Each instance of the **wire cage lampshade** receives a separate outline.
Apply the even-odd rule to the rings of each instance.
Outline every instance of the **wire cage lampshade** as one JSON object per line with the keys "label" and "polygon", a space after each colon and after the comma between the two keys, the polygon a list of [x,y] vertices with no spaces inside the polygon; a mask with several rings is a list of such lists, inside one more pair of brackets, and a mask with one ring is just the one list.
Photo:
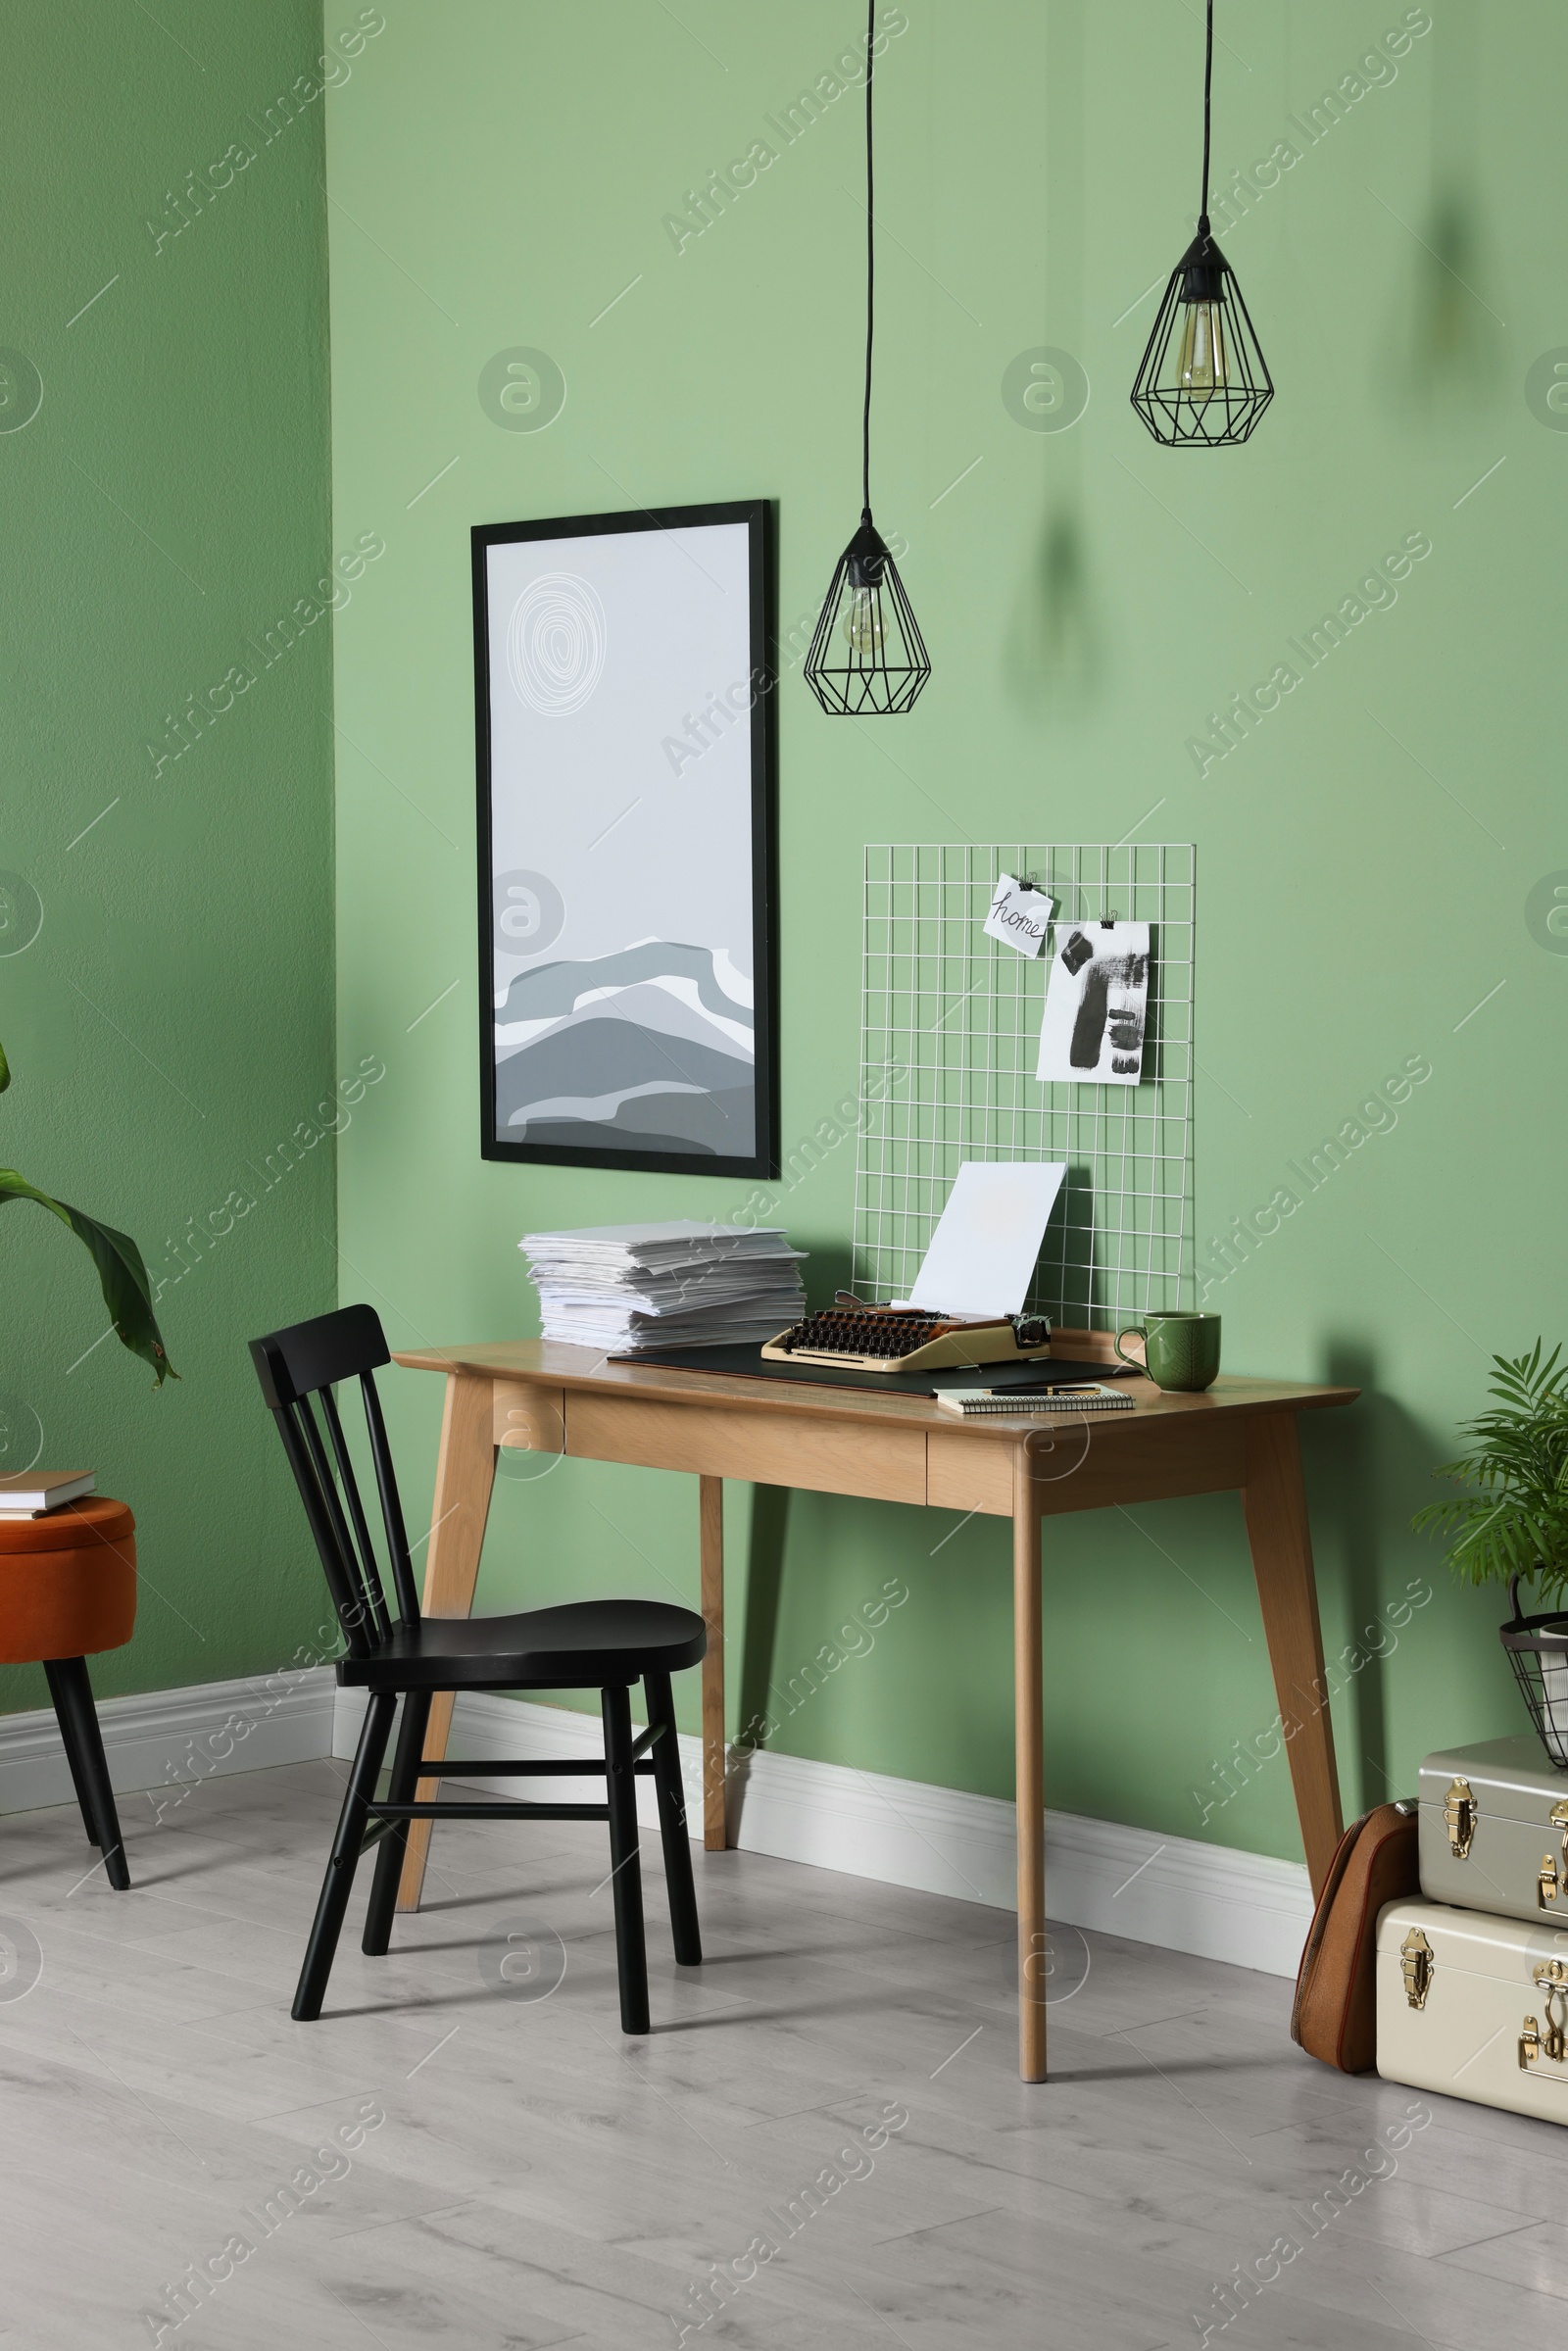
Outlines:
{"label": "wire cage lampshade", "polygon": [[927,651],[892,554],[873,522],[869,490],[874,285],[874,212],[872,86],[876,32],[876,0],[869,0],[866,44],[866,347],[862,435],[862,509],[859,526],[837,563],[807,655],[803,672],[823,710],[832,715],[904,714],[910,710],[932,672]]}
{"label": "wire cage lampshade", "polygon": [[1209,232],[1205,213],[1196,238],[1171,275],[1135,381],[1131,402],[1155,439],[1170,447],[1238,445],[1248,440],[1273,396],[1274,387],[1237,279]]}
{"label": "wire cage lampshade", "polygon": [[893,557],[866,509],[857,532],[836,566],[806,659],[806,675],[823,709],[831,714],[902,714],[910,709],[930,675],[930,660]]}
{"label": "wire cage lampshade", "polygon": [[1237,278],[1211,235],[1208,207],[1213,24],[1212,0],[1207,0],[1204,82],[1202,184],[1198,233],[1170,276],[1136,376],[1130,400],[1154,439],[1169,447],[1241,445],[1250,437],[1275,390]]}
{"label": "wire cage lampshade", "polygon": [[1500,1628],[1500,1638],[1538,1734],[1551,1760],[1560,1770],[1568,1771],[1568,1616],[1558,1611],[1526,1615],[1520,1607],[1518,1575],[1508,1581],[1512,1618]]}

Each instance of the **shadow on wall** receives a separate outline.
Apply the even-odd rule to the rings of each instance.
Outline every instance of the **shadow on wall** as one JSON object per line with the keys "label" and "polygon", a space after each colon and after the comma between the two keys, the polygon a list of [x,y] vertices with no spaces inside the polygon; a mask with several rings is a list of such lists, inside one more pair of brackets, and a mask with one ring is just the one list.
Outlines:
{"label": "shadow on wall", "polygon": [[758,1727],[769,1718],[791,1489],[759,1486],[754,1490],[746,1588],[745,1642],[741,1666],[738,1731],[742,1742],[758,1740]]}
{"label": "shadow on wall", "polygon": [[847,1244],[813,1245],[803,1272],[806,1280],[808,1303],[814,1309],[832,1305],[837,1291],[854,1286],[853,1251]]}
{"label": "shadow on wall", "polygon": [[1004,683],[1029,708],[1066,713],[1088,709],[1103,669],[1092,589],[1085,532],[1077,507],[1063,504],[1047,517],[1038,536],[1018,594],[1004,655]]}
{"label": "shadow on wall", "polygon": [[[1341,1776],[1346,1788],[1362,1784],[1367,1805],[1416,1793],[1408,1754],[1396,1764],[1389,1717],[1390,1660],[1398,1646],[1420,1638],[1419,1629],[1459,1600],[1440,1546],[1408,1532],[1408,1517],[1433,1494],[1434,1442],[1405,1408],[1380,1388],[1377,1352],[1362,1341],[1330,1340],[1321,1376],[1334,1384],[1359,1387],[1362,1399],[1348,1411],[1303,1416],[1303,1443],[1311,1472],[1312,1516],[1323,1555],[1335,1551],[1344,1563],[1344,1618],[1348,1630],[1343,1647],[1326,1651],[1326,1682],[1341,1714]],[[1484,1638],[1473,1661],[1481,1671],[1453,1688],[1453,1713],[1415,1726],[1417,1755],[1468,1738],[1491,1738],[1522,1726],[1511,1718],[1509,1679],[1503,1654]]]}
{"label": "shadow on wall", "polygon": [[[1354,1780],[1362,1779],[1368,1801],[1383,1802],[1402,1792],[1390,1783],[1384,1629],[1379,1615],[1384,1599],[1377,1495],[1379,1444],[1399,1442],[1400,1409],[1376,1394],[1377,1365],[1374,1351],[1360,1343],[1330,1342],[1324,1375],[1331,1383],[1360,1388],[1361,1400],[1348,1412],[1322,1416],[1335,1424],[1316,1450],[1328,1453],[1324,1525],[1334,1525],[1345,1572],[1347,1610],[1351,1630],[1350,1657],[1339,1660],[1346,1667],[1365,1657],[1351,1684],[1350,1710],[1355,1745]],[[1405,1445],[1419,1454],[1412,1432],[1405,1428]],[[1412,1481],[1427,1464],[1411,1468]]]}
{"label": "shadow on wall", "polygon": [[1386,207],[1408,234],[1392,233],[1400,259],[1388,318],[1394,333],[1394,402],[1401,420],[1435,430],[1462,424],[1503,399],[1509,370],[1507,318],[1510,310],[1480,192],[1484,173],[1484,136],[1477,105],[1483,10],[1468,8],[1443,12],[1442,29],[1431,50],[1431,179],[1425,208],[1413,211],[1400,195]]}
{"label": "shadow on wall", "polygon": [[1416,238],[1400,248],[1400,272],[1388,313],[1393,338],[1385,367],[1388,403],[1401,418],[1434,428],[1464,421],[1498,405],[1507,387],[1508,348],[1503,293],[1490,260],[1485,226],[1474,195],[1453,182],[1436,192]]}

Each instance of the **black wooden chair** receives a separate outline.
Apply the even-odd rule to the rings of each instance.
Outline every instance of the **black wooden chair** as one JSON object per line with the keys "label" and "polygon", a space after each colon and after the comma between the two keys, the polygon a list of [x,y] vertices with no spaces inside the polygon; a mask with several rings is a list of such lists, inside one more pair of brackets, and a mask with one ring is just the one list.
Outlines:
{"label": "black wooden chair", "polygon": [[[378,1315],[357,1304],[251,1342],[251,1351],[266,1401],[273,1412],[322,1563],[347,1652],[337,1663],[338,1681],[371,1693],[291,2013],[298,2022],[318,2019],[358,1860],[372,1843],[380,1843],[361,1946],[368,1955],[386,1954],[411,1819],[588,1819],[609,1824],[621,2023],[627,2034],[650,2030],[634,1777],[650,1774],[656,1785],[676,1961],[696,1967],[702,1954],[669,1675],[701,1662],[707,1628],[697,1612],[637,1598],[590,1600],[488,1618],[423,1620],[416,1596],[406,1532],[373,1372],[391,1361]],[[424,1762],[423,1745],[431,1696],[441,1690],[590,1688],[600,1690],[606,1758],[507,1763]],[[607,1802],[416,1801],[419,1778],[604,1776]],[[391,1616],[333,1390],[337,1382],[359,1379],[397,1609]],[[375,1792],[400,1693],[404,1709],[386,1797]],[[644,1682],[649,1728],[633,1739],[628,1686]]]}

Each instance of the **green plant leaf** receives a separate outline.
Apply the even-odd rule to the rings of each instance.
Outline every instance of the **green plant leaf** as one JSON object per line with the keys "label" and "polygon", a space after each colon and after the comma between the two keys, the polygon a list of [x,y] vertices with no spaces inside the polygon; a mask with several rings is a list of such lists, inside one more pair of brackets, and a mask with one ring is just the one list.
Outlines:
{"label": "green plant leaf", "polygon": [[0,1046],[0,1092],[6,1091],[11,1082],[11,1073],[8,1060],[3,1046]]}
{"label": "green plant leaf", "polygon": [[37,1189],[14,1170],[0,1169],[0,1206],[13,1200],[31,1200],[59,1217],[88,1249],[97,1268],[103,1295],[116,1334],[125,1347],[153,1366],[159,1386],[173,1373],[153,1311],[150,1285],[141,1253],[134,1240]]}
{"label": "green plant leaf", "polygon": [[1489,1387],[1496,1406],[1464,1425],[1470,1449],[1434,1472],[1470,1490],[1422,1508],[1411,1522],[1416,1529],[1440,1531],[1451,1538],[1448,1564],[1459,1577],[1477,1585],[1537,1576],[1548,1606],[1568,1593],[1568,1367],[1559,1345],[1545,1357],[1539,1338],[1531,1351],[1515,1358],[1495,1357]]}

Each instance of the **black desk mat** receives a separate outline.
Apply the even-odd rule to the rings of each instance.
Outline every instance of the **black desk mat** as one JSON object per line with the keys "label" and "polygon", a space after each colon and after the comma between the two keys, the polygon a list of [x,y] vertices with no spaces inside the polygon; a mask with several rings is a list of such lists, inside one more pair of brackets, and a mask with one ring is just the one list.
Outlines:
{"label": "black desk mat", "polygon": [[806,1362],[780,1362],[764,1359],[756,1344],[671,1349],[609,1358],[612,1361],[808,1384],[858,1388],[883,1393],[934,1396],[945,1391],[970,1391],[983,1388],[1040,1392],[1115,1377],[1123,1367],[1053,1357],[1032,1362],[883,1373]]}

